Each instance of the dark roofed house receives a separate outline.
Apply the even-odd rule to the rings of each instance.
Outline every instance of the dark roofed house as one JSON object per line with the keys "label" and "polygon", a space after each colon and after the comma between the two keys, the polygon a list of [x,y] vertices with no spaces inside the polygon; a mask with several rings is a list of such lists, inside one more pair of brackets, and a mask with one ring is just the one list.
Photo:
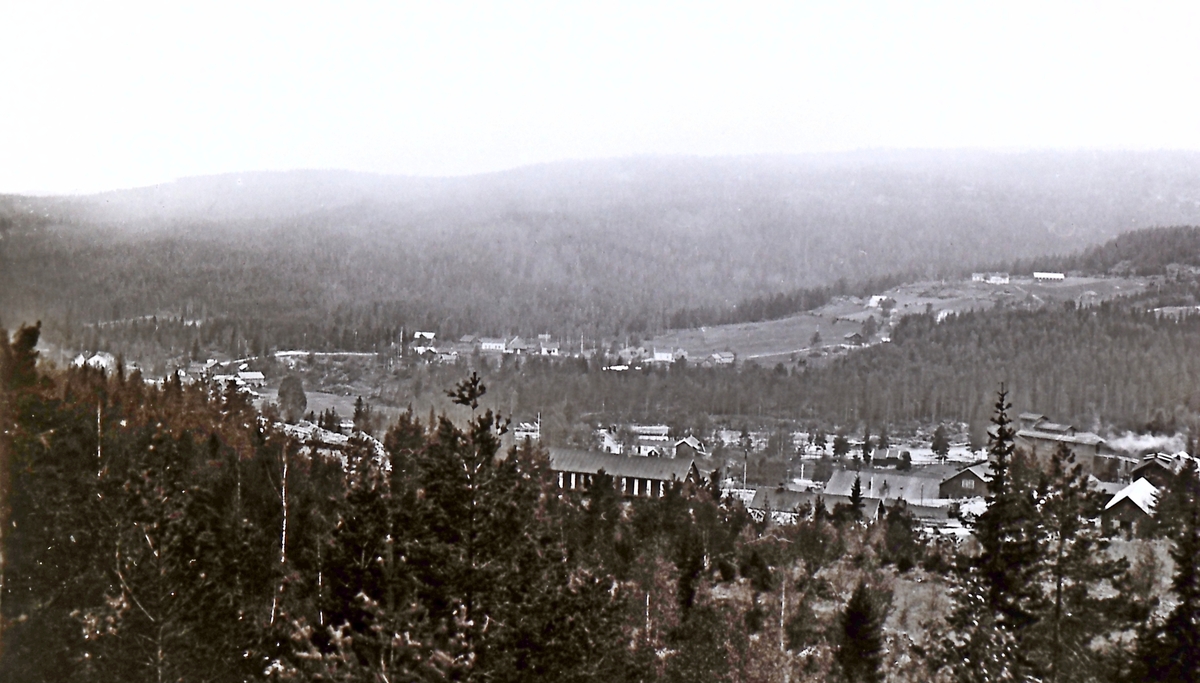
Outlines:
{"label": "dark roofed house", "polygon": [[989,463],[982,463],[964,469],[941,481],[939,488],[939,497],[945,499],[956,499],[988,496],[988,483],[991,478],[991,469]]}
{"label": "dark roofed house", "polygon": [[686,458],[654,458],[634,457],[590,451],[550,448],[550,468],[557,474],[559,486],[565,489],[579,489],[591,486],[601,471],[612,477],[615,485],[624,495],[634,497],[658,497],[664,494],[668,486],[680,484],[685,481],[700,482],[702,477],[693,460]]}
{"label": "dark roofed house", "polygon": [[674,448],[674,457],[679,458],[692,458],[708,455],[705,445],[700,440],[693,436],[688,436],[676,441]]}
{"label": "dark roofed house", "polygon": [[844,336],[845,343],[855,345],[863,345],[865,341],[864,336],[858,332],[852,332]]}
{"label": "dark roofed house", "polygon": [[1157,488],[1161,489],[1170,487],[1174,482],[1183,468],[1188,456],[1182,453],[1173,455],[1159,453],[1144,455],[1142,459],[1131,471],[1130,478],[1135,481],[1140,478],[1144,478]]}

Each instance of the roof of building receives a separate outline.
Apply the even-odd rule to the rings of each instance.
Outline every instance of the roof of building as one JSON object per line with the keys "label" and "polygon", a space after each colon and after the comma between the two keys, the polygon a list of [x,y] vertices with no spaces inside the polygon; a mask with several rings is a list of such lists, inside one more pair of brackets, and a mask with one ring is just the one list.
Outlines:
{"label": "roof of building", "polygon": [[1144,478],[1139,478],[1113,496],[1105,506],[1104,510],[1109,510],[1123,500],[1128,499],[1148,515],[1153,515],[1159,489]]}
{"label": "roof of building", "polygon": [[1028,421],[1037,422],[1046,419],[1046,416],[1038,413],[1027,412],[1019,414],[1018,419],[1022,421]]}
{"label": "roof of building", "polygon": [[675,480],[682,481],[687,479],[694,466],[694,461],[690,459],[654,458],[620,455],[591,451],[555,448],[550,448],[550,467],[555,471],[595,474],[601,471],[615,477],[631,477],[666,481]]}
{"label": "roof of building", "polygon": [[1059,433],[1063,432],[1074,431],[1075,429],[1072,425],[1048,422],[1041,422],[1035,427],[1039,431],[1052,432]]}
{"label": "roof of building", "polygon": [[1152,467],[1159,467],[1173,474],[1178,474],[1183,468],[1186,461],[1190,456],[1185,453],[1173,454],[1156,453],[1143,456],[1142,460],[1131,470],[1131,474],[1146,470]]}
{"label": "roof of building", "polygon": [[[819,499],[827,511],[831,512],[837,504],[850,504],[850,498],[846,496],[808,491],[802,492],[783,489],[765,487],[757,489],[752,501],[747,507],[754,509],[787,512],[795,512],[806,506],[814,507]],[[872,519],[878,516],[881,503],[880,499],[863,497],[863,517]]]}
{"label": "roof of building", "polygon": [[972,474],[981,481],[989,482],[992,476],[991,466],[989,462],[984,462],[963,469],[941,480],[942,484],[961,475],[968,472]]}
{"label": "roof of building", "polygon": [[705,450],[704,444],[698,439],[695,437],[690,435],[676,441],[675,446],[677,450],[681,444],[685,444],[689,446],[694,450],[700,452],[704,452]]}
{"label": "roof of building", "polygon": [[1088,432],[1072,434],[1044,431],[1040,429],[1021,429],[1015,435],[1022,438],[1057,441],[1070,444],[1077,444],[1093,446],[1107,443],[1104,439],[1093,433]]}
{"label": "roof of building", "polygon": [[939,478],[872,470],[860,472],[849,470],[835,471],[825,486],[824,493],[834,495],[849,496],[856,477],[861,477],[862,496],[886,500],[903,499],[910,503],[919,503],[924,500],[939,498]]}
{"label": "roof of building", "polygon": [[1110,496],[1115,495],[1127,485],[1117,482],[1103,482],[1093,475],[1089,475],[1087,482],[1088,487],[1095,490]]}

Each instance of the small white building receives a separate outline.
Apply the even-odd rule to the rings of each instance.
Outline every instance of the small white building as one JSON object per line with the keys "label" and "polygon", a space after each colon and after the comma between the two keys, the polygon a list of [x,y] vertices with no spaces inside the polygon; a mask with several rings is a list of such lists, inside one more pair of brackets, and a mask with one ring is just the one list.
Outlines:
{"label": "small white building", "polygon": [[102,370],[110,373],[116,370],[117,359],[112,354],[105,352],[98,352],[86,360],[86,365],[92,368]]}
{"label": "small white building", "polygon": [[529,440],[534,441],[540,441],[540,416],[537,422],[532,423],[524,422],[518,424],[513,431],[515,440],[519,443]]}
{"label": "small white building", "polygon": [[1049,272],[1035,271],[1033,275],[1035,280],[1040,281],[1061,281],[1065,280],[1065,274],[1060,272]]}
{"label": "small white building", "polygon": [[501,338],[492,338],[484,337],[479,340],[480,350],[486,352],[506,352],[506,341]]}
{"label": "small white building", "polygon": [[264,374],[262,372],[254,371],[238,371],[238,377],[244,385],[254,387],[260,387],[264,386],[266,382]]}

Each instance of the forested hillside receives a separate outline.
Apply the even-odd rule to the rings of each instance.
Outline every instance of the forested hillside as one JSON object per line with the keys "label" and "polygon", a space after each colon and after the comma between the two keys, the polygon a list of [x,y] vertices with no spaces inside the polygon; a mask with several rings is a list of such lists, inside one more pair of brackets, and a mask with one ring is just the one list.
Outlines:
{"label": "forested hillside", "polygon": [[[491,386],[504,401],[504,409],[528,419],[540,414],[553,443],[587,438],[590,425],[649,420],[669,423],[680,433],[709,434],[716,425],[769,424],[777,420],[862,433],[863,428],[957,421],[983,425],[989,413],[989,398],[1004,382],[1019,410],[1041,412],[1084,429],[1182,430],[1200,437],[1200,360],[1200,315],[1164,319],[1144,311],[1143,305],[1108,305],[1079,309],[1056,307],[1035,311],[986,311],[950,317],[938,324],[932,315],[907,316],[895,329],[891,341],[830,361],[760,367],[750,364],[738,369],[691,367],[685,364],[627,372],[601,371],[598,363],[537,361],[483,370]],[[463,370],[452,366],[424,366],[399,372],[389,378],[376,401],[441,405],[435,389]]]}
{"label": "forested hillside", "polygon": [[1174,265],[1200,269],[1200,227],[1188,226],[1175,226],[1138,230],[1118,236],[1104,244],[1092,247],[1079,253],[1057,258],[1036,260],[1017,269],[1026,272],[1034,270],[1076,271],[1102,275],[1160,275],[1168,273],[1168,267]]}
{"label": "forested hillside", "polygon": [[152,188],[70,198],[0,197],[0,321],[45,320],[53,337],[61,325],[151,315],[194,318],[226,316],[276,345],[297,345],[335,318],[356,329],[435,328],[448,335],[463,332],[605,336],[654,331],[668,326],[777,316],[806,305],[842,280],[854,288],[870,278],[965,272],[973,264],[1077,251],[1130,229],[1150,225],[1200,223],[1200,155],[1177,153],[919,153],[913,152],[778,158],[674,158],[560,163],[468,178],[417,179],[328,172],[267,173],[192,179]]}

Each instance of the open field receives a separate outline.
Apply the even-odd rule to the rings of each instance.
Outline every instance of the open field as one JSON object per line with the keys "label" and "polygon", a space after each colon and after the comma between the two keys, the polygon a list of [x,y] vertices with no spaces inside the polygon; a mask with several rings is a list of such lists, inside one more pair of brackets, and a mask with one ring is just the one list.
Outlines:
{"label": "open field", "polygon": [[[869,300],[852,297],[839,297],[820,309],[778,320],[669,331],[644,342],[646,347],[685,348],[693,360],[698,361],[716,351],[733,351],[741,362],[751,361],[766,365],[800,361],[816,350],[825,355],[844,353],[844,335],[860,331],[868,318],[874,315],[880,330],[873,343],[887,337],[888,329],[881,309],[868,306]],[[890,320],[894,321],[906,315],[930,312],[937,315],[982,311],[999,306],[1030,309],[1069,302],[1088,307],[1118,297],[1144,292],[1150,284],[1150,278],[1070,277],[1060,282],[1045,282],[1013,277],[1008,284],[999,285],[968,281],[924,281],[899,286],[882,293],[896,301]],[[822,338],[816,347],[810,342],[817,331]]]}

